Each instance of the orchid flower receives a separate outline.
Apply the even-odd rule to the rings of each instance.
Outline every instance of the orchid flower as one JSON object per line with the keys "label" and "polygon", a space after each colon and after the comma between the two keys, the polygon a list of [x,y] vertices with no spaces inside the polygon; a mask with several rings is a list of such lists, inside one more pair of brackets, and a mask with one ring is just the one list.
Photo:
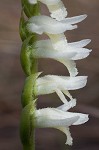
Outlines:
{"label": "orchid flower", "polygon": [[[73,98],[69,92],[69,90],[76,90],[82,88],[86,85],[87,80],[87,76],[78,76],[74,77],[60,76],[52,75],[48,75],[41,77],[37,77],[42,73],[36,73],[36,74],[29,76],[25,82],[24,88],[23,90],[23,99],[28,99],[26,98],[31,96],[36,88],[36,95],[40,95],[51,94],[55,92],[63,103],[66,104],[70,105],[68,101],[67,100],[64,95],[66,95],[70,100],[71,101],[72,101],[75,106],[76,104],[76,99],[73,99]],[[30,85],[31,83],[31,90],[29,90],[29,92],[25,89],[29,89]],[[24,94],[24,93],[28,93],[28,95]],[[35,84],[35,88],[34,90],[34,86]]]}
{"label": "orchid flower", "polygon": [[69,127],[72,125],[79,125],[83,124],[88,121],[88,115],[86,114],[78,113],[68,112],[68,111],[71,107],[68,105],[65,104],[61,106],[56,108],[45,108],[37,110],[36,109],[34,114],[34,108],[32,112],[32,108],[31,110],[31,118],[33,114],[34,121],[35,119],[34,125],[35,123],[35,128],[54,128],[58,129],[64,133],[65,133],[67,137],[66,144],[71,145],[72,145],[73,138],[72,140],[71,134],[69,130]]}
{"label": "orchid flower", "polygon": [[76,28],[77,28],[77,24],[76,26],[75,24],[80,22],[84,20],[87,16],[88,15],[82,15],[74,17],[68,18],[63,19],[65,20],[59,21],[58,21],[50,17],[42,15],[38,15],[40,16],[35,16],[30,18],[28,21],[27,27],[30,32],[33,32],[39,34],[45,33],[48,34],[46,33],[51,34],[60,34],[68,30],[72,30]]}
{"label": "orchid flower", "polygon": [[[90,41],[89,39],[88,39],[86,39],[78,42],[68,43],[62,50],[61,46],[59,50],[56,50],[53,46],[51,41],[49,40],[44,40],[38,41],[32,44],[34,45],[30,47],[32,48],[33,46],[32,56],[35,58],[49,58],[62,62],[67,68],[68,69],[71,76],[75,76],[75,74],[77,74],[72,66],[73,63],[74,65],[74,60],[84,59],[85,58],[90,54],[91,50],[90,50],[86,48],[82,48],[91,42]],[[69,64],[69,61],[71,65],[67,65]]]}
{"label": "orchid flower", "polygon": [[43,108],[45,109],[36,110],[35,115],[35,126],[38,128],[54,128],[58,129],[63,132],[67,135],[67,139],[66,144],[71,145],[72,145],[72,139],[71,134],[69,130],[69,126],[74,125],[78,125],[83,124],[88,121],[88,115],[84,114],[78,113],[65,112],[56,108]]}
{"label": "orchid flower", "polygon": [[[38,0],[39,1],[46,5],[48,7],[50,14],[51,12],[51,17],[57,19],[55,20],[59,20],[59,21],[64,19],[67,15],[67,12],[65,7],[62,1],[60,0]],[[28,0],[30,4],[36,4],[37,2],[37,0],[32,0]]]}
{"label": "orchid flower", "polygon": [[[73,99],[69,92],[67,91],[70,90],[74,90],[82,88],[86,85],[87,79],[87,77],[85,76],[69,77],[63,76],[47,75],[43,77],[39,77],[36,81],[36,86],[37,94],[40,95],[50,94],[56,92],[59,97],[63,103],[67,103],[67,101],[64,95],[64,94],[68,96],[71,100]],[[46,89],[45,87],[46,85]]]}

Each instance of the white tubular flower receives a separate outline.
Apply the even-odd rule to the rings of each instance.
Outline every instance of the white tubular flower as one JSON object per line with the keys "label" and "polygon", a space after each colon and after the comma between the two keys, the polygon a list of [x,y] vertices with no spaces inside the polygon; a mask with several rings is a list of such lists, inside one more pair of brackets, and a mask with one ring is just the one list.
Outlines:
{"label": "white tubular flower", "polygon": [[75,113],[69,112],[65,112],[65,110],[67,110],[67,106],[68,108],[68,109],[71,107],[64,105],[62,106],[61,106],[57,108],[43,108],[45,109],[36,110],[35,115],[35,127],[40,128],[54,128],[58,129],[64,133],[65,133],[67,137],[66,144],[71,145],[72,145],[72,139],[71,134],[69,130],[69,127],[72,125],[78,125],[83,124],[88,121],[88,116],[87,114]]}
{"label": "white tubular flower", "polygon": [[36,81],[36,85],[37,95],[41,95],[50,94],[56,92],[59,97],[63,103],[68,103],[68,102],[65,97],[64,94],[70,98],[70,99],[74,101],[74,100],[68,91],[69,90],[74,90],[82,88],[86,85],[87,79],[87,77],[85,76],[68,77],[63,76],[47,75],[43,77],[39,77]]}
{"label": "white tubular flower", "polygon": [[48,34],[46,33],[51,34],[60,34],[68,30],[72,30],[78,27],[76,26],[78,25],[73,25],[75,24],[82,21],[83,20],[87,17],[87,15],[83,15],[69,18],[66,18],[66,19],[62,21],[58,21],[54,19],[53,19],[50,17],[42,15],[38,16],[35,16],[30,18],[28,21],[27,27],[30,32],[33,32],[39,34],[45,33]]}
{"label": "white tubular flower", "polygon": [[[51,41],[49,40],[45,40],[37,41],[37,42],[33,44],[33,51],[32,53],[33,57],[38,58],[49,58],[54,59],[61,62],[66,66],[69,71],[70,75],[73,76],[77,75],[77,71],[75,67],[76,67],[74,61],[72,60],[77,60],[86,58],[89,54],[92,51],[90,50],[82,47],[85,46],[91,41],[89,39],[85,39],[87,40],[83,40],[78,42],[71,43],[67,43],[67,45],[65,45],[64,49],[60,49],[62,48],[56,50],[53,46]],[[35,44],[35,49],[34,47]]]}
{"label": "white tubular flower", "polygon": [[[64,19],[67,15],[67,12],[65,7],[62,1],[60,0],[38,0],[39,1],[46,5],[48,7],[50,14],[51,12],[51,17],[57,19],[55,20],[59,20],[59,21]],[[30,2],[28,3],[35,4],[37,3],[37,0],[28,0]]]}
{"label": "white tubular flower", "polygon": [[64,60],[68,59],[75,60],[86,58],[90,53],[92,51],[86,48],[82,48],[91,42],[90,41],[89,39],[86,39],[78,42],[68,43],[67,44],[64,48],[65,49],[61,49],[61,47],[58,51],[58,49],[56,50],[53,46],[51,41],[50,40],[46,40],[36,41],[38,42],[34,43],[35,47],[35,50],[33,46],[33,56],[39,58],[50,58],[58,60],[59,59],[66,59]]}

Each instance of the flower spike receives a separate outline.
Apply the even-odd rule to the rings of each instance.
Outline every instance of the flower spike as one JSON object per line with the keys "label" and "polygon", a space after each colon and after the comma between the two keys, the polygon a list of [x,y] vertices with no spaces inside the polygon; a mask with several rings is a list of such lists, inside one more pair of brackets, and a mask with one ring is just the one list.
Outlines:
{"label": "flower spike", "polygon": [[[27,77],[23,89],[21,99],[23,109],[21,117],[20,129],[20,133],[21,139],[23,145],[23,149],[34,150],[34,128],[54,128],[59,130],[63,132],[67,137],[65,144],[72,145],[73,141],[70,131],[70,125],[79,125],[83,124],[89,120],[88,114],[69,112],[69,109],[75,107],[77,102],[75,98],[73,98],[69,91],[78,89],[82,88],[86,85],[87,81],[87,76],[77,76],[78,72],[75,61],[86,58],[90,54],[91,50],[84,47],[92,41],[89,39],[85,39],[80,41],[74,42],[69,43],[65,35],[66,31],[75,29],[78,27],[77,24],[85,19],[88,16],[86,14],[72,17],[67,17],[68,12],[61,0],[22,0],[22,12],[20,22],[20,35],[23,42],[20,55],[21,63],[23,69]],[[42,73],[37,71],[37,58],[49,58],[58,61],[67,67],[70,76],[46,75],[42,77],[39,75]],[[36,108],[37,96],[42,95],[51,94],[55,92],[63,104],[55,108],[46,108],[38,109]],[[39,2],[40,2],[46,5],[50,13],[50,17],[45,15],[40,14],[39,9]],[[41,35],[46,34],[49,39],[43,40],[38,40],[37,34]]]}

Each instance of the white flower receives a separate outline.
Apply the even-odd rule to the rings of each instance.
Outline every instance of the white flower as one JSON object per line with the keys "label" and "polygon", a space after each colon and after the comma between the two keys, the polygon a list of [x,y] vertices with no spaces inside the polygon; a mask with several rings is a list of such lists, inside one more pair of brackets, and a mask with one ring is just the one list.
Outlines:
{"label": "white flower", "polygon": [[[33,43],[33,47],[32,56],[35,58],[49,58],[54,59],[58,61],[63,62],[63,63],[67,68],[68,69],[71,76],[75,76],[78,73],[74,72],[77,70],[75,69],[73,64],[74,64],[73,60],[77,60],[82,59],[87,57],[91,51],[92,50],[90,50],[86,48],[82,48],[87,45],[90,41],[89,39],[84,39],[86,40],[78,41],[80,42],[67,43],[63,49],[61,44],[59,45],[61,45],[60,49],[58,49],[56,50],[53,46],[51,41],[49,40],[44,40],[38,41],[35,43]],[[70,65],[67,64],[71,63],[70,64]]]}
{"label": "white flower", "polygon": [[[55,20],[59,20],[59,21],[64,19],[67,15],[67,12],[65,7],[62,1],[60,0],[38,0],[39,1],[46,5],[48,8],[51,14],[51,17],[57,19]],[[30,4],[31,3],[32,4],[36,4],[37,2],[37,0],[28,0]]]}
{"label": "white flower", "polygon": [[37,95],[41,95],[50,94],[56,92],[59,97],[63,103],[68,103],[68,102],[65,97],[64,94],[70,98],[72,101],[73,99],[69,92],[67,91],[70,90],[74,90],[82,88],[86,85],[87,79],[87,77],[85,76],[68,77],[64,76],[48,75],[47,75],[43,77],[39,77],[36,81],[36,85]]}
{"label": "white flower", "polygon": [[54,128],[58,129],[66,134],[67,138],[66,144],[71,145],[72,145],[72,138],[70,133],[69,128],[71,125],[79,125],[84,123],[88,121],[88,115],[86,114],[77,113],[67,112],[68,108],[69,109],[71,108],[67,106],[69,105],[64,104],[66,105],[63,105],[57,108],[48,108],[40,109],[35,111],[35,127],[40,128]]}
{"label": "white flower", "polygon": [[27,27],[30,32],[33,32],[39,34],[45,33],[48,34],[46,33],[51,34],[60,34],[68,30],[72,30],[78,27],[76,26],[78,25],[73,25],[75,24],[82,21],[83,20],[88,16],[86,15],[82,15],[74,17],[68,18],[66,18],[66,19],[62,21],[58,21],[54,19],[53,19],[50,17],[42,15],[38,16],[35,16],[30,18],[28,21]]}
{"label": "white flower", "polygon": [[53,46],[51,41],[49,40],[44,40],[38,41],[32,45],[36,47],[34,48],[33,46],[33,56],[37,58],[50,58],[58,60],[59,59],[66,59],[64,60],[68,59],[75,60],[82,59],[87,57],[91,51],[92,50],[90,50],[86,48],[82,48],[85,46],[90,43],[91,40],[87,39],[83,40],[78,42],[68,43],[67,44],[64,48],[63,50],[60,46],[60,49],[55,49]]}

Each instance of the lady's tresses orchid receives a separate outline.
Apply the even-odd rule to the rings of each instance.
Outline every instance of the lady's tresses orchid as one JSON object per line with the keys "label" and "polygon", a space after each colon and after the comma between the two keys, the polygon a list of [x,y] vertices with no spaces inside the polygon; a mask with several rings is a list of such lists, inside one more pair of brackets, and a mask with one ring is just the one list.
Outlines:
{"label": "lady's tresses orchid", "polygon": [[75,24],[80,22],[84,20],[87,16],[88,15],[82,15],[74,17],[68,18],[63,19],[65,20],[59,21],[58,21],[50,17],[42,15],[38,15],[40,16],[35,16],[30,18],[28,21],[27,27],[30,32],[33,32],[39,34],[45,33],[48,34],[46,33],[51,34],[60,34],[68,30],[72,30],[76,28],[77,28],[77,24],[76,26]]}
{"label": "lady's tresses orchid", "polygon": [[[33,5],[31,4],[36,4],[40,1],[47,6],[51,14],[51,17],[40,15],[37,12],[36,16],[29,18],[27,22],[22,24],[27,26],[24,28],[27,33],[24,41],[22,46],[21,55],[21,63],[24,71],[28,77],[25,82],[22,94],[22,103],[23,109],[21,121],[21,126],[20,130],[22,142],[25,146],[24,149],[31,149],[31,136],[35,128],[54,128],[58,129],[63,132],[67,135],[67,140],[65,144],[72,145],[72,138],[69,129],[70,125],[79,125],[84,123],[88,121],[88,115],[79,113],[68,112],[68,110],[76,105],[76,99],[73,98],[69,92],[70,90],[74,90],[82,88],[86,85],[87,80],[87,76],[76,76],[78,73],[75,62],[73,61],[77,60],[82,59],[87,57],[91,51],[91,50],[83,47],[90,43],[89,39],[82,40],[77,42],[69,43],[66,38],[64,32],[68,30],[72,30],[77,28],[76,24],[84,20],[88,15],[83,15],[67,18],[67,12],[65,7],[61,0],[26,0],[22,2],[24,8],[24,3],[26,3],[25,10],[23,7],[24,12],[28,12],[28,7],[31,11],[32,9],[39,6]],[[50,58],[58,61],[64,64],[67,68],[70,74],[70,77],[64,76],[48,75],[41,77],[38,76],[42,73],[34,73],[35,62],[37,58]],[[42,95],[54,93],[54,92],[58,95],[60,99],[64,104],[56,108],[47,108],[36,110],[36,103],[35,96]],[[40,35],[44,33],[51,39],[47,40],[36,41],[35,35],[38,34]],[[67,96],[70,100],[68,101],[65,96]],[[26,16],[33,16],[31,14]],[[37,34],[31,34],[35,32]],[[32,141],[32,146],[34,145]]]}
{"label": "lady's tresses orchid", "polygon": [[[63,76],[47,75],[46,76],[38,78],[36,81],[36,86],[37,94],[40,95],[50,94],[56,92],[58,96],[59,96],[63,103],[67,103],[67,101],[64,95],[64,94],[68,96],[71,100],[73,99],[71,95],[69,94],[68,90],[74,90],[82,88],[86,85],[87,79],[87,77],[85,76],[69,77]],[[45,87],[46,85],[46,89]]]}
{"label": "lady's tresses orchid", "polygon": [[37,2],[38,1],[42,2],[44,4],[48,7],[50,14],[51,12],[51,17],[57,19],[55,20],[59,20],[59,21],[64,19],[67,15],[67,12],[65,7],[62,1],[61,0],[27,0],[32,4],[36,4]]}
{"label": "lady's tresses orchid", "polygon": [[[27,113],[28,108],[31,107],[30,112],[31,113],[27,115],[31,115],[31,120],[33,117],[34,123],[34,127],[37,128],[54,128],[58,129],[64,133],[65,133],[67,137],[66,144],[71,145],[72,145],[73,138],[72,140],[71,134],[69,130],[69,127],[72,125],[79,125],[84,123],[88,121],[88,115],[86,114],[77,113],[69,112],[68,111],[72,106],[65,104],[59,107],[55,108],[45,108],[37,110],[34,111],[34,108],[33,108],[35,104],[35,101],[29,104],[24,108],[22,116],[26,115]],[[25,124],[29,124],[28,122]],[[25,122],[27,121],[26,119]]]}
{"label": "lady's tresses orchid", "polygon": [[34,43],[32,43],[34,44],[30,47],[33,48],[32,55],[34,58],[50,58],[58,61],[63,63],[67,68],[68,69],[71,76],[75,76],[76,72],[77,72],[75,66],[73,69],[73,65],[75,64],[73,60],[77,60],[86,58],[89,54],[92,51],[86,48],[82,48],[91,42],[90,41],[89,39],[85,39],[87,40],[83,40],[78,42],[68,43],[64,48],[57,50],[53,47],[52,42],[49,40],[44,40],[38,41]]}
{"label": "lady's tresses orchid", "polygon": [[[82,88],[86,85],[87,79],[87,77],[85,76],[68,77],[64,76],[48,75],[47,75],[43,77],[39,77],[39,78],[37,77],[41,74],[39,73],[36,74],[32,75],[28,77],[25,83],[24,89],[23,90],[23,99],[28,99],[26,98],[30,96],[28,95],[32,95],[32,93],[36,88],[36,95],[41,95],[50,94],[56,92],[56,93],[59,97],[63,103],[70,105],[66,99],[64,95],[64,94],[69,97],[71,101],[74,104],[72,105],[76,105],[76,100],[72,98],[71,94],[67,91],[72,90],[74,90]],[[31,86],[33,90],[30,91],[27,96],[25,94],[24,96],[25,91],[27,94],[26,89],[29,89],[29,83],[31,83]],[[35,85],[35,89],[33,87]],[[33,84],[34,82],[35,84]]]}

